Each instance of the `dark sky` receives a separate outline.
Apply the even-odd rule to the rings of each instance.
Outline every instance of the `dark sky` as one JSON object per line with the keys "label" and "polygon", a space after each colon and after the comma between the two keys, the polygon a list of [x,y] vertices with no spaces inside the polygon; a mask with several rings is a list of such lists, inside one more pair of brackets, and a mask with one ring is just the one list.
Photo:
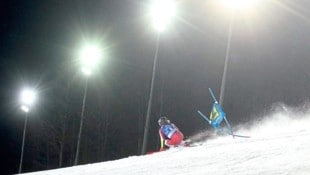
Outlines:
{"label": "dark sky", "polygon": [[[82,148],[81,163],[89,163],[110,160],[139,154],[147,105],[157,35],[147,18],[147,9],[148,1],[128,0],[91,0],[43,1],[39,0],[0,2],[0,44],[1,112],[0,118],[1,140],[2,174],[16,173],[18,168],[25,114],[19,110],[18,95],[24,85],[38,88],[39,96],[35,108],[29,114],[26,139],[24,171],[35,171],[57,167],[59,146],[56,142],[59,130],[65,126],[65,135],[68,136],[62,166],[71,166],[81,110],[85,79],[81,74],[76,63],[77,52],[84,42],[98,41],[106,52],[105,58],[96,74],[90,77],[86,105],[84,132],[82,136]],[[223,107],[233,125],[251,122],[272,108],[275,104],[282,103],[293,106],[299,106],[309,101],[310,81],[309,61],[310,39],[310,2],[303,0],[297,0],[293,2],[288,0],[280,1],[274,0],[258,6],[253,14],[236,14],[234,19],[225,94]],[[184,133],[188,137],[209,127],[198,116],[196,111],[201,110],[208,114],[213,101],[208,92],[209,86],[219,96],[220,86],[226,52],[229,23],[229,17],[215,5],[215,1],[200,1],[178,0],[178,16],[168,30],[161,34],[152,108],[148,150],[158,149],[157,120],[160,115],[167,115]]]}

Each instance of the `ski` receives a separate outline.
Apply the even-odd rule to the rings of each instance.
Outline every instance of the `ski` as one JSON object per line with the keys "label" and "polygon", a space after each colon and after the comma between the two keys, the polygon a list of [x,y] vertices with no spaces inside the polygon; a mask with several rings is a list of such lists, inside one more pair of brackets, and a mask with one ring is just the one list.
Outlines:
{"label": "ski", "polygon": [[175,149],[180,149],[182,148],[195,147],[203,145],[200,143],[196,143],[189,140],[184,140],[180,145],[171,147],[166,147],[162,150],[153,151],[149,151],[145,154],[147,155],[161,152]]}
{"label": "ski", "polygon": [[233,134],[229,134],[232,135],[234,137],[248,138],[252,138],[249,136],[241,135]]}

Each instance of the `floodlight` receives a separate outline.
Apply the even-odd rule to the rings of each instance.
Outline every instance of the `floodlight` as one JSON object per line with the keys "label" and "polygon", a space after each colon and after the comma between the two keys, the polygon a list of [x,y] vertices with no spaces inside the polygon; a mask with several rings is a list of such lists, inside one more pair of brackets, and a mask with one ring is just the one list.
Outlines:
{"label": "floodlight", "polygon": [[84,75],[89,76],[93,73],[92,72],[90,68],[86,67],[82,67],[82,71]]}
{"label": "floodlight", "polygon": [[79,54],[81,70],[86,77],[84,94],[83,98],[81,115],[80,124],[77,143],[76,152],[74,163],[74,165],[77,165],[79,160],[79,156],[80,144],[81,136],[82,132],[84,115],[86,99],[87,94],[88,82],[88,76],[90,76],[95,68],[97,67],[99,63],[102,56],[102,51],[99,47],[98,45],[92,45],[94,44],[90,45],[87,45],[81,49],[80,54]]}
{"label": "floodlight", "polygon": [[150,7],[150,13],[153,24],[156,30],[157,30],[160,32],[164,30],[165,30],[166,26],[170,23],[172,18],[175,16],[176,12],[176,6],[174,1],[172,0],[154,0]]}
{"label": "floodlight", "polygon": [[27,113],[28,113],[30,109],[28,109],[30,108],[25,105],[22,105],[21,108],[21,110]]}
{"label": "floodlight", "polygon": [[[89,75],[91,71],[90,70],[99,63],[99,62],[101,58],[101,52],[100,48],[94,45],[88,45],[82,49],[80,53],[80,59],[82,67],[83,67],[82,71],[87,75]],[[87,67],[87,71],[85,71],[86,69]]]}
{"label": "floodlight", "polygon": [[21,106],[20,105],[21,110],[23,110],[26,114],[24,127],[23,136],[21,152],[21,155],[19,167],[19,173],[23,172],[22,171],[23,159],[24,146],[26,130],[27,123],[28,113],[30,110],[30,106],[31,108],[33,104],[36,99],[36,95],[35,91],[27,88],[21,92],[20,100]]}
{"label": "floodlight", "polygon": [[35,92],[32,90],[28,89],[24,89],[21,94],[21,101],[22,105],[25,105],[29,106],[33,104],[35,100]]}
{"label": "floodlight", "polygon": [[232,9],[230,10],[241,11],[248,10],[254,7],[260,0],[221,0],[222,4],[227,8]]}

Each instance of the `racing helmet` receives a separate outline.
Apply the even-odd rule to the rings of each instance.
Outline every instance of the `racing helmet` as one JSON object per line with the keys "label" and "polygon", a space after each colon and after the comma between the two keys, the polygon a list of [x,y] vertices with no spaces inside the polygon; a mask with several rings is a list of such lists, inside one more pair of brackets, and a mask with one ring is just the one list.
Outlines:
{"label": "racing helmet", "polygon": [[163,116],[164,117],[160,117],[158,121],[159,126],[166,125],[164,124],[169,124],[170,122],[170,121],[167,117]]}

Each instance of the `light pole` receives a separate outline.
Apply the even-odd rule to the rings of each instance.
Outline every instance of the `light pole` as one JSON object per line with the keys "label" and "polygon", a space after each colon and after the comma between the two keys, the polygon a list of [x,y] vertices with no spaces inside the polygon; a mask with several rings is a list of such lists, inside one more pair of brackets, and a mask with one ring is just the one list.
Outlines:
{"label": "light pole", "polygon": [[84,92],[82,104],[82,108],[81,113],[80,123],[78,137],[77,141],[76,152],[75,156],[74,165],[77,165],[79,160],[79,156],[81,137],[82,133],[84,116],[85,110],[86,99],[87,95],[88,83],[89,76],[93,73],[93,69],[96,67],[99,62],[101,58],[101,50],[96,46],[92,45],[88,45],[82,49],[80,55],[79,54],[80,60],[80,62],[82,66],[82,73],[86,76]]}
{"label": "light pole", "polygon": [[151,110],[153,95],[154,83],[156,71],[158,56],[159,47],[160,35],[165,29],[167,25],[171,22],[172,17],[174,17],[175,13],[175,3],[171,0],[154,0],[151,5],[150,8],[150,16],[153,22],[154,27],[157,31],[156,46],[153,65],[151,82],[149,96],[148,104],[147,108],[146,119],[144,129],[143,141],[141,155],[145,154],[146,152],[148,138],[149,124],[150,120]]}
{"label": "light pole", "polygon": [[223,105],[224,96],[226,84],[227,68],[230,54],[231,42],[233,29],[234,15],[234,13],[231,17],[229,27],[228,33],[228,37],[226,49],[225,59],[223,73],[221,83],[220,93],[219,102],[220,105]]}
{"label": "light pole", "polygon": [[21,100],[20,98],[21,104],[21,110],[22,110],[26,113],[25,118],[23,133],[22,145],[21,150],[20,161],[18,174],[22,172],[23,158],[24,152],[24,148],[26,132],[27,122],[28,117],[28,113],[30,110],[30,106],[31,108],[35,100],[35,92],[32,90],[28,89],[24,89],[21,94]]}
{"label": "light pole", "polygon": [[228,32],[228,37],[226,49],[225,59],[223,72],[222,76],[220,92],[219,103],[221,105],[223,105],[225,91],[227,75],[227,70],[230,54],[232,37],[234,24],[235,15],[239,12],[239,13],[243,12],[248,11],[256,5],[260,0],[221,0],[222,6],[226,8],[230,13],[229,27]]}

